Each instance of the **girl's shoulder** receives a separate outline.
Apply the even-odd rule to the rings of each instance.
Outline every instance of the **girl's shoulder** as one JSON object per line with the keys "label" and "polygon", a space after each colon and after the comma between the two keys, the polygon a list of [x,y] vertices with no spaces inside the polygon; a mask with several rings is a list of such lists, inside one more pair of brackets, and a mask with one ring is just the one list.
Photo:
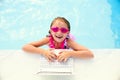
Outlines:
{"label": "girl's shoulder", "polygon": [[74,40],[70,38],[67,38],[66,40],[68,43],[73,42],[74,42]]}
{"label": "girl's shoulder", "polygon": [[70,38],[67,38],[65,42],[66,46],[69,48],[71,48],[71,44],[75,41]]}
{"label": "girl's shoulder", "polygon": [[69,34],[66,38],[67,41],[70,42],[74,42],[75,41],[75,37],[71,34]]}
{"label": "girl's shoulder", "polygon": [[69,39],[66,39],[67,44],[70,48],[71,47],[77,44],[77,42],[71,38],[67,38]]}

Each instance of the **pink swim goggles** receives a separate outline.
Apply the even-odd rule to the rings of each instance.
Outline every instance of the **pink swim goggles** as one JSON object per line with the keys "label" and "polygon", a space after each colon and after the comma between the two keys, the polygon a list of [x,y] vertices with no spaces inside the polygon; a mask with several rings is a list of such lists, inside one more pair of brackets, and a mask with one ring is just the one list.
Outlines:
{"label": "pink swim goggles", "polygon": [[67,33],[69,30],[66,28],[53,27],[51,27],[51,30],[54,32],[58,32],[59,30],[63,33]]}

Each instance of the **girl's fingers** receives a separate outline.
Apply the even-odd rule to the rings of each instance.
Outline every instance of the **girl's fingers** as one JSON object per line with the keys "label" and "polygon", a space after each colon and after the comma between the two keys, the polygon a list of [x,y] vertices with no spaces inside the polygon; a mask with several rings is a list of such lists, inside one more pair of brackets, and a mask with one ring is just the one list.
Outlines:
{"label": "girl's fingers", "polygon": [[50,52],[52,53],[54,58],[57,59],[58,55],[59,54],[57,54],[53,51]]}
{"label": "girl's fingers", "polygon": [[64,57],[60,56],[58,58],[58,62],[63,62],[64,61]]}
{"label": "girl's fingers", "polygon": [[53,59],[57,59],[57,56],[55,54],[51,54],[51,56]]}
{"label": "girl's fingers", "polygon": [[66,62],[68,57],[64,55],[62,53],[58,56],[57,60],[60,62]]}
{"label": "girl's fingers", "polygon": [[50,61],[55,61],[53,60],[57,59],[57,56],[54,54],[50,54],[48,57],[49,62]]}
{"label": "girl's fingers", "polygon": [[48,60],[49,62],[53,62],[55,60],[50,56],[49,55]]}
{"label": "girl's fingers", "polygon": [[65,58],[64,61],[65,63],[67,60],[67,58]]}

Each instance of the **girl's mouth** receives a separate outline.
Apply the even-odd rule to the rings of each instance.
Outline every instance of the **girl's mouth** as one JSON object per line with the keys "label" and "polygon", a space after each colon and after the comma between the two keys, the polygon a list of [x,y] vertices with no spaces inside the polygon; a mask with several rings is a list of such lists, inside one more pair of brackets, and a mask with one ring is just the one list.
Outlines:
{"label": "girl's mouth", "polygon": [[59,39],[63,38],[63,36],[54,36]]}

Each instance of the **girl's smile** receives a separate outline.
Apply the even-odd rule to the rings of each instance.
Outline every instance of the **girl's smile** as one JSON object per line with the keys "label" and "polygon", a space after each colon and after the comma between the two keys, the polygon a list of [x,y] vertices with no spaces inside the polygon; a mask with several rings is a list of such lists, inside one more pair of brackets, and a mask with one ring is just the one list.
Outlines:
{"label": "girl's smile", "polygon": [[61,35],[54,34],[52,35],[55,41],[58,42],[62,42],[66,37],[67,36]]}
{"label": "girl's smile", "polygon": [[60,39],[64,37],[63,36],[59,36],[55,35],[55,37]]}

